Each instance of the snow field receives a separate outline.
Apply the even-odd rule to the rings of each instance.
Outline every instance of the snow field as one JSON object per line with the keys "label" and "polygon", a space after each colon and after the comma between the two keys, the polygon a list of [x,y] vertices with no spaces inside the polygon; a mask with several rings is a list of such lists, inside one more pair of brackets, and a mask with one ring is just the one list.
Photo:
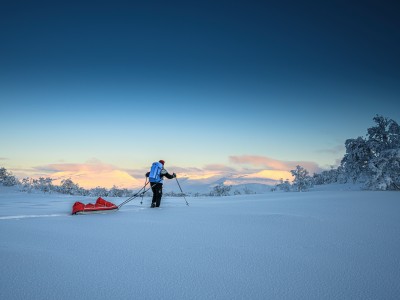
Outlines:
{"label": "snow field", "polygon": [[[143,206],[136,200],[123,207],[120,211],[106,214],[75,216],[68,215],[74,201],[93,202],[93,198],[76,197],[60,195],[26,194],[2,188],[0,192],[0,261],[2,268],[0,279],[0,299],[397,299],[400,292],[400,243],[398,237],[400,230],[400,196],[396,192],[328,191],[300,193],[275,193],[226,197],[187,198],[191,206],[186,206],[183,198],[164,198],[161,209],[148,209],[150,200],[145,198]],[[118,204],[125,199],[106,199]]]}

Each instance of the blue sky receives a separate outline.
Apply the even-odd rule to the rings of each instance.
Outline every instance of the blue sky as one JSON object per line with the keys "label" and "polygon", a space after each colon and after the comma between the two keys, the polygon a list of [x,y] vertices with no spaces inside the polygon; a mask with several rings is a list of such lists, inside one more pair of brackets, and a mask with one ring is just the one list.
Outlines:
{"label": "blue sky", "polygon": [[[333,166],[344,154],[344,140],[365,135],[374,115],[379,114],[400,121],[400,36],[399,5],[392,2],[338,1],[283,1],[278,3],[266,1],[203,1],[199,3],[180,1],[149,1],[145,3],[132,1],[82,1],[59,4],[53,1],[14,2],[2,5],[0,12],[0,69],[1,133],[0,164],[21,175],[48,174],[79,171],[89,165],[89,170],[121,170],[134,177],[147,168],[153,160],[164,159],[170,168],[195,177],[195,173],[207,174],[218,169],[220,176],[227,170],[236,174],[256,172],[275,168],[272,163],[260,163],[260,156],[269,162],[314,163],[315,169]],[[254,163],[240,163],[231,157],[255,157]]]}

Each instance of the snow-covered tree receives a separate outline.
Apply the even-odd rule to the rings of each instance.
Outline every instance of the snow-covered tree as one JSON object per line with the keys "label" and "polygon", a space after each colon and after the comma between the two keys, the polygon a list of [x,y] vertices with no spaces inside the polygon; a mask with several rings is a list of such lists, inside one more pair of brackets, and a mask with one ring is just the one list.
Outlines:
{"label": "snow-covered tree", "polygon": [[371,149],[375,156],[379,156],[381,152],[385,151],[389,149],[400,149],[400,128],[398,124],[394,120],[385,118],[381,116],[377,115],[373,119],[377,125],[368,129],[368,143]]}
{"label": "snow-covered tree", "polygon": [[346,153],[342,161],[341,165],[347,177],[355,182],[358,181],[365,182],[366,187],[371,189],[388,190],[400,190],[400,159],[399,155],[400,149],[400,127],[394,120],[385,118],[378,115],[373,119],[377,125],[368,129],[367,139],[361,138],[346,140]]}
{"label": "snow-covered tree", "polygon": [[124,190],[117,187],[118,186],[113,185],[113,187],[109,190],[108,195],[108,196],[113,197],[122,197],[124,194]]}
{"label": "snow-covered tree", "polygon": [[369,128],[367,136],[369,145],[373,153],[373,157],[368,164],[368,179],[366,183],[366,186],[371,189],[386,190],[400,190],[400,126],[394,120],[385,118],[381,116],[377,115],[374,119],[376,126]]}
{"label": "snow-covered tree", "polygon": [[292,184],[294,189],[300,192],[302,191],[306,191],[313,186],[312,179],[308,174],[310,173],[304,168],[298,165],[297,165],[295,170],[291,170],[290,173],[291,171],[292,176],[294,176],[293,184]]}
{"label": "snow-covered tree", "polygon": [[291,185],[288,179],[287,178],[284,182],[283,178],[281,178],[280,181],[281,182],[276,185],[280,190],[286,191],[284,192],[289,192],[291,189]]}
{"label": "snow-covered tree", "polygon": [[398,149],[392,149],[386,150],[381,152],[379,156],[372,159],[369,165],[369,176],[366,182],[366,186],[370,189],[375,190],[400,190],[400,148]]}
{"label": "snow-covered tree", "polygon": [[81,189],[78,184],[76,184],[69,178],[70,179],[65,179],[61,181],[61,185],[58,187],[57,191],[63,194],[75,195],[79,195],[81,191]]}
{"label": "snow-covered tree", "polygon": [[88,193],[92,196],[101,197],[105,197],[109,196],[109,192],[106,188],[98,186],[95,188],[90,189],[90,193]]}
{"label": "snow-covered tree", "polygon": [[336,170],[337,170],[337,182],[343,184],[347,182],[348,180],[347,176],[343,167],[343,166],[340,165]]}
{"label": "snow-covered tree", "polygon": [[164,195],[168,197],[185,197],[189,195],[181,192],[177,193],[173,191],[171,191],[164,194]]}
{"label": "snow-covered tree", "polygon": [[8,169],[6,169],[3,167],[1,167],[0,170],[0,182],[2,183],[5,177],[7,177],[9,174],[7,170]]}
{"label": "snow-covered tree", "polygon": [[26,177],[22,179],[20,189],[21,191],[30,193],[33,188],[33,186],[31,178],[27,177]]}
{"label": "snow-covered tree", "polygon": [[14,186],[18,184],[20,184],[19,183],[18,179],[14,176],[13,176],[12,172],[11,172],[6,169],[2,167],[0,169],[0,183],[5,186]]}
{"label": "snow-covered tree", "polygon": [[358,139],[349,139],[345,141],[346,153],[341,162],[341,166],[343,167],[346,174],[348,178],[354,182],[365,179],[367,173],[369,161],[373,158],[373,154],[372,150],[366,140],[361,137],[356,138]]}
{"label": "snow-covered tree", "polygon": [[231,189],[231,186],[227,186],[222,183],[214,187],[212,191],[210,192],[210,196],[228,196]]}
{"label": "snow-covered tree", "polygon": [[337,182],[338,180],[339,174],[339,170],[332,167],[330,168],[332,169],[323,171],[322,172],[317,174],[313,174],[313,184],[318,185],[328,184]]}
{"label": "snow-covered tree", "polygon": [[41,191],[45,193],[47,192],[49,193],[55,189],[52,183],[53,181],[53,179],[51,178],[47,178],[41,177],[38,179],[34,179],[32,180],[32,184],[34,188]]}

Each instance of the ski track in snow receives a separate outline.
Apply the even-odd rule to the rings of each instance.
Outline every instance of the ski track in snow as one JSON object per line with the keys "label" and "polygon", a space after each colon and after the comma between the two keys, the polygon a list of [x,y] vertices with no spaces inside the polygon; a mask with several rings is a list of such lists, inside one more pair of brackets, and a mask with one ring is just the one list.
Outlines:
{"label": "ski track in snow", "polygon": [[46,215],[25,215],[7,216],[0,216],[0,220],[8,220],[17,219],[34,218],[38,218],[55,217],[66,216],[68,215],[60,214],[48,214]]}

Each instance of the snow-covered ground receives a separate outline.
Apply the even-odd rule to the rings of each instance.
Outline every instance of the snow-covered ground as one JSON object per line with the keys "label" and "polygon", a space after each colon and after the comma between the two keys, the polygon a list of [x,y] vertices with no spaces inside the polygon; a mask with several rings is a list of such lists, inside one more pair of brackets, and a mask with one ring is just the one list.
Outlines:
{"label": "snow-covered ground", "polygon": [[[371,192],[348,189],[299,193],[274,193],[214,198],[188,198],[190,206],[186,206],[183,198],[163,198],[162,209],[150,209],[148,197],[142,206],[138,199],[123,207],[120,211],[107,214],[76,216],[69,215],[74,201],[93,202],[94,198],[75,197],[55,194],[29,194],[17,192],[12,188],[0,187],[0,299],[275,299],[398,299],[400,294],[400,192]],[[105,198],[119,204],[125,199]]]}

